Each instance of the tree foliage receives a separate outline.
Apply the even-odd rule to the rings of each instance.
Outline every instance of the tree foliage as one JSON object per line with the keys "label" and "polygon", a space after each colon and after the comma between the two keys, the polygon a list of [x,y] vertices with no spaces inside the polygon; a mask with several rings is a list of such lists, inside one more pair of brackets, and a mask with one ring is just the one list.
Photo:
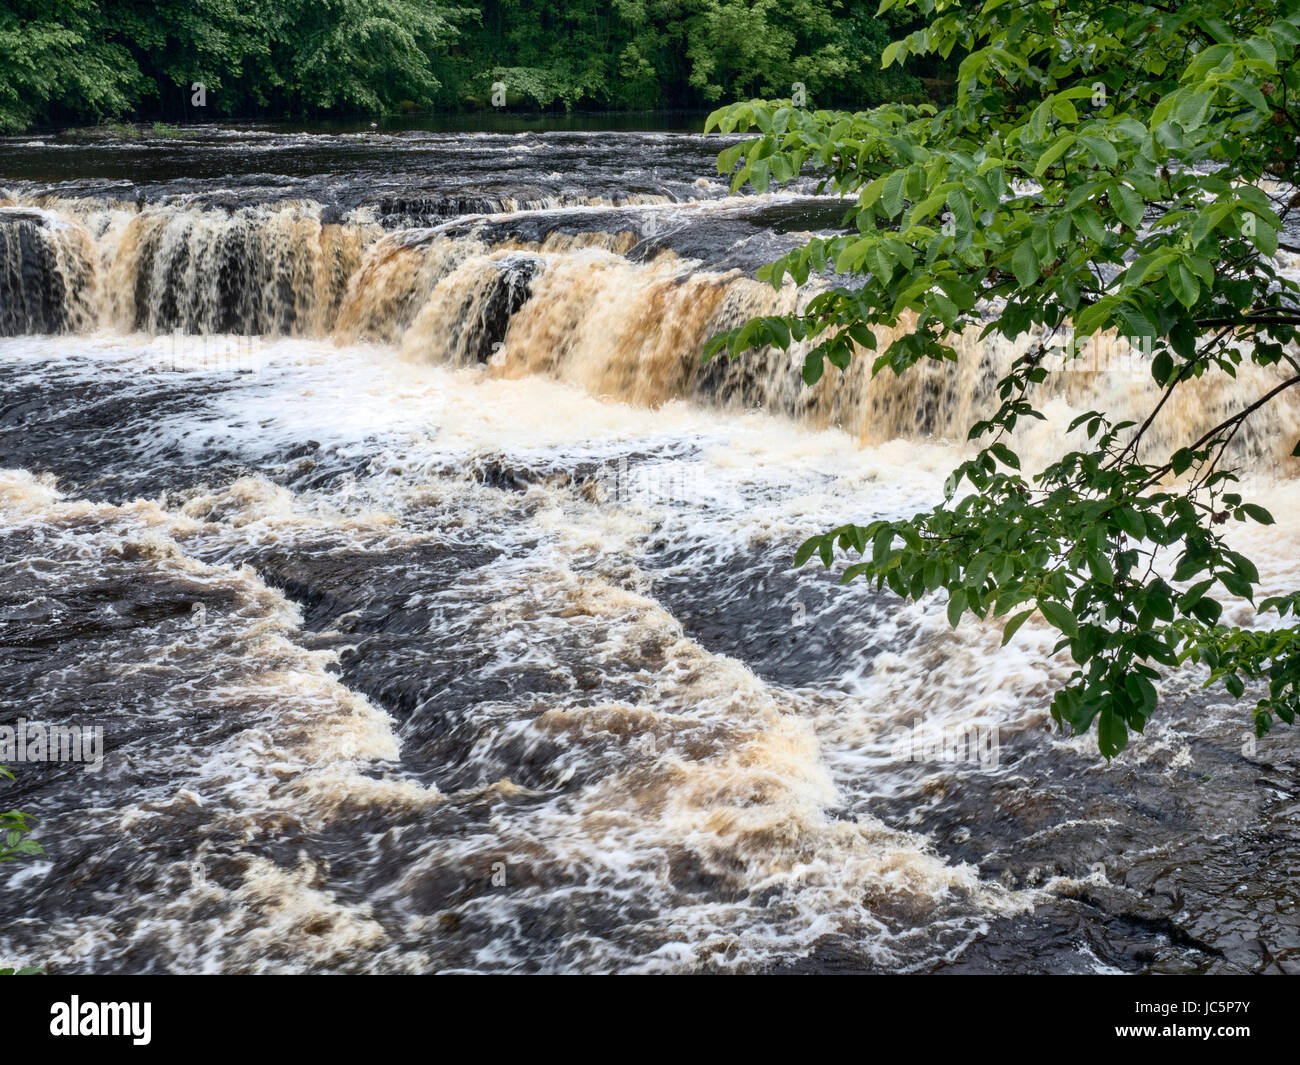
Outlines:
{"label": "tree foliage", "polygon": [[898,68],[882,72],[879,60],[894,28],[916,25],[909,13],[875,17],[873,4],[860,0],[612,0],[574,0],[560,5],[540,0],[485,0],[478,25],[465,30],[462,46],[454,50],[448,77],[466,95],[484,99],[489,79],[500,81],[539,104],[625,108],[690,108],[750,93],[789,94],[797,82],[812,99],[831,104],[864,104],[923,91],[916,74]]}
{"label": "tree foliage", "polygon": [[[28,837],[34,820],[28,815],[12,810],[0,813],[0,863],[12,861],[19,858],[43,853],[43,846]],[[0,766],[0,779],[13,779],[13,773],[3,766]]]}
{"label": "tree foliage", "polygon": [[[484,0],[478,4],[400,0],[13,0],[0,6],[0,130],[19,130],[38,122],[83,121],[132,114],[173,120],[233,115],[282,117],[335,112],[389,112],[404,108],[490,106],[495,83],[504,83],[510,107],[695,108],[748,93],[789,94],[800,83],[813,101],[857,106],[924,91],[916,72],[881,68],[880,56],[893,33],[916,25],[911,14],[895,12],[877,18],[867,0],[522,0]],[[197,81],[208,87],[205,110],[190,109],[191,87]],[[936,64],[922,61],[916,71],[934,74]]]}
{"label": "tree foliage", "polygon": [[[1078,668],[1050,705],[1056,722],[1077,734],[1097,726],[1100,750],[1111,758],[1156,710],[1159,668],[1198,660],[1233,697],[1257,690],[1254,729],[1262,736],[1277,718],[1292,723],[1300,700],[1300,629],[1284,622],[1300,613],[1300,593],[1267,599],[1258,608],[1279,615],[1258,629],[1224,626],[1216,590],[1252,599],[1260,574],[1223,536],[1228,521],[1273,522],[1272,515],[1243,499],[1224,454],[1247,417],[1299,382],[1297,284],[1279,273],[1274,257],[1283,223],[1296,206],[1300,0],[1196,0],[1175,4],[1121,0],[988,0],[973,10],[946,0],[884,0],[882,11],[913,7],[929,21],[884,50],[886,66],[907,56],[963,54],[950,107],[889,105],[861,113],[801,110],[784,101],[739,103],[711,115],[708,127],[756,134],[721,154],[718,169],[761,190],[809,172],[854,200],[845,234],[811,241],[763,271],[774,285],[827,270],[843,276],[789,318],[756,320],[713,339],[706,354],[804,342],[806,382],[878,345],[872,326],[894,327],[913,314],[916,326],[874,354],[873,372],[903,373],[923,359],[956,360],[950,337],[965,328],[1031,342],[998,386],[999,404],[969,430],[979,449],[955,470],[942,504],[906,520],[844,525],[807,541],[796,556],[833,565],[837,548],[851,554],[843,579],[865,578],[910,599],[946,589],[949,616],[1007,617],[1006,640],[1036,609],[1059,633]],[[1142,423],[1118,422],[1095,410],[1075,420],[1087,442],[1036,473],[1024,471],[1013,445],[1018,424],[1044,417],[1038,406],[1053,365],[1045,356],[1053,339],[1071,329],[1079,338],[1112,332],[1147,343],[1160,398]],[[1233,376],[1245,359],[1271,370],[1278,382],[1205,434],[1150,460],[1152,419],[1177,391],[1207,373]]]}
{"label": "tree foliage", "polygon": [[[0,812],[0,864],[44,853],[42,845],[29,837],[33,824],[33,818],[20,812],[11,810],[6,812]],[[38,968],[25,968],[16,970],[12,968],[0,968],[0,975],[33,975],[41,972]],[[0,779],[13,779],[13,774],[5,766],[0,766]]]}
{"label": "tree foliage", "polygon": [[12,0],[0,8],[0,131],[22,129],[61,105],[93,117],[124,112],[146,85],[135,66],[127,49],[118,43],[104,41],[102,31],[103,15],[97,0]]}
{"label": "tree foliage", "polygon": [[[21,129],[37,121],[80,120],[147,112],[170,118],[265,113],[278,116],[316,113],[332,109],[379,111],[395,108],[404,101],[430,107],[441,89],[434,62],[456,35],[456,22],[469,17],[469,10],[422,0],[112,0],[13,0],[0,8],[0,129]],[[206,111],[190,111],[191,86],[197,82],[207,87]]]}

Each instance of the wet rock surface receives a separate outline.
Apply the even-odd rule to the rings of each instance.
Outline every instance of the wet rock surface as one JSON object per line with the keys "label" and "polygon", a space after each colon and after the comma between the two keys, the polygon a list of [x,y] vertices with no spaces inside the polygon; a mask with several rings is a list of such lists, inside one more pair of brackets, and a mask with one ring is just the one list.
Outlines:
{"label": "wet rock surface", "polygon": [[[805,194],[733,201],[712,163],[721,142],[680,134],[205,131],[184,138],[4,140],[2,187],[25,203],[0,207],[3,257],[0,368],[0,501],[12,521],[0,529],[0,720],[94,721],[109,729],[105,774],[34,763],[5,794],[42,817],[51,855],[0,884],[0,945],[49,956],[51,971],[601,971],[1293,973],[1300,967],[1300,739],[1287,728],[1253,744],[1242,713],[1175,677],[1149,734],[1108,767],[1089,744],[1063,741],[1042,728],[1043,655],[1018,664],[1037,684],[979,670],[997,643],[937,633],[920,607],[787,564],[798,538],[834,517],[895,515],[932,499],[940,481],[909,480],[922,443],[880,459],[856,481],[835,476],[864,457],[854,436],[793,438],[786,417],[835,428],[846,408],[817,409],[790,364],[770,353],[700,369],[695,355],[707,332],[769,308],[739,275],[838,222],[843,204]],[[984,695],[1002,727],[995,765],[892,759],[872,727],[947,698],[960,711]],[[159,216],[139,242],[133,313],[114,325],[176,338],[93,334],[74,298],[92,259],[77,250],[142,208]],[[857,415],[920,439],[946,434],[961,404],[997,377],[993,354],[968,378],[930,378],[916,391],[850,396]],[[431,317],[402,364],[329,333],[364,261],[376,316]],[[253,371],[202,345],[230,332],[297,336]],[[557,266],[585,296],[532,315]],[[534,329],[505,367],[497,357],[521,317]],[[785,439],[792,464],[753,437]],[[443,375],[418,359],[447,349]],[[589,346],[567,345],[593,319]]]}

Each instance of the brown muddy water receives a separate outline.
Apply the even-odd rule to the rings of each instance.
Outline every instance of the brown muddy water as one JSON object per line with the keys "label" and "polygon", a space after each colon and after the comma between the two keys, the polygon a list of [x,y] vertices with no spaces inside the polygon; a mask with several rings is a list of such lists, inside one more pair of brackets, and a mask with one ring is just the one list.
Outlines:
{"label": "brown muddy water", "polygon": [[[1032,621],[1003,649],[999,624],[947,625],[941,598],[913,604],[789,565],[796,543],[832,523],[908,514],[937,500],[972,420],[1016,350],[963,336],[959,365],[871,381],[860,366],[809,391],[784,353],[701,367],[701,343],[750,315],[794,309],[814,291],[759,285],[753,269],[842,217],[843,205],[810,189],[730,197],[712,162],[720,144],[685,133],[557,131],[466,133],[206,129],[193,137],[120,143],[8,138],[0,146],[0,723],[103,729],[103,763],[25,761],[0,802],[39,815],[45,858],[0,866],[0,959],[63,972],[1294,972],[1300,969],[1300,742],[1292,730],[1251,741],[1246,716],[1186,669],[1165,678],[1163,712],[1121,758],[1106,766],[1091,739],[1053,735],[1045,708],[1070,665]],[[1279,527],[1239,534],[1272,589],[1299,581],[1295,404],[1275,407],[1237,446],[1252,494],[1279,515]],[[1022,446],[1042,462],[1057,453],[1072,414],[1095,407],[1140,412],[1152,397],[1142,372],[1066,373],[1044,401],[1053,420]],[[1205,380],[1161,416],[1157,443],[1181,439],[1218,420],[1261,382]],[[1249,603],[1227,602],[1231,619],[1255,624]]]}

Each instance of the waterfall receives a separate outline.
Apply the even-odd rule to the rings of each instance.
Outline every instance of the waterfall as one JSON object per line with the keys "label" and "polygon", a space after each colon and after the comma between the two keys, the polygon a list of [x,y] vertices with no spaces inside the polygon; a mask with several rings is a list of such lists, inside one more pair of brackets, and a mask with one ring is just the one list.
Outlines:
{"label": "waterfall", "polygon": [[[450,365],[479,365],[502,379],[542,374],[602,396],[652,408],[679,398],[733,410],[763,409],[814,427],[840,427],[866,445],[901,438],[963,441],[970,424],[994,401],[997,383],[1017,356],[1044,338],[980,339],[976,329],[954,338],[958,362],[917,366],[903,376],[869,374],[873,354],[862,351],[844,373],[829,367],[821,384],[807,389],[798,374],[805,345],[702,364],[698,354],[709,337],[757,315],[788,313],[801,307],[818,285],[773,289],[739,269],[720,267],[678,253],[655,238],[664,197],[625,198],[624,203],[558,207],[550,199],[473,204],[513,212],[513,228],[498,214],[394,232],[365,209],[344,217],[308,199],[245,207],[176,203],[143,206],[96,200],[45,200],[0,208],[0,335],[96,330],[319,338],[392,344],[411,359]],[[1141,418],[1158,396],[1139,356],[1114,369],[1082,361],[1051,377],[1039,399],[1066,412],[1102,407],[1118,418]],[[1267,385],[1276,374],[1248,365],[1235,381],[1215,376],[1188,383],[1165,408],[1147,440],[1152,453],[1198,435]],[[1233,444],[1236,457],[1267,468],[1284,462],[1300,422],[1300,405],[1288,395],[1256,418]],[[1029,428],[1030,451],[1047,461],[1060,441],[1055,418],[1050,429]],[[438,215],[429,204],[392,207],[425,218]],[[577,231],[554,223],[579,218]],[[621,209],[640,202],[639,214]]]}
{"label": "waterfall", "polygon": [[[1093,740],[1051,732],[1048,703],[1074,667],[1052,626],[1033,616],[1005,643],[1002,619],[949,621],[943,594],[912,600],[790,560],[802,539],[840,523],[910,515],[934,505],[1016,358],[1067,337],[953,337],[958,359],[872,376],[870,350],[809,388],[799,373],[807,345],[700,361],[707,338],[756,316],[799,312],[828,282],[761,284],[755,268],[842,221],[843,202],[805,189],[734,197],[712,172],[715,141],[658,134],[337,136],[207,128],[175,143],[5,145],[7,189],[0,193],[0,763],[10,727],[103,729],[103,771],[25,756],[6,802],[34,815],[50,853],[0,873],[0,965],[37,962],[51,972],[329,972],[980,971],[1021,955],[1045,971],[1267,971],[1295,940],[1293,874],[1274,845],[1294,830],[1294,729],[1255,738],[1247,704],[1225,699],[1193,665],[1161,672],[1161,710],[1119,759],[1103,766]],[[1300,587],[1295,531],[1300,402],[1286,393],[1254,415],[1233,442],[1245,494],[1278,515],[1278,525],[1226,522],[1223,535],[1259,565],[1262,596]],[[1149,353],[1105,337],[1032,394],[1048,421],[1022,421],[1014,446],[1029,469],[1073,446],[1066,426],[1085,410],[1141,419],[1157,400]],[[1179,388],[1145,438],[1160,459],[1265,391],[1277,374],[1245,360],[1235,377],[1210,373]],[[1225,590],[1224,620],[1258,630],[1274,620]],[[877,330],[877,349],[915,326]]]}
{"label": "waterfall", "polygon": [[84,228],[59,216],[35,209],[0,207],[0,336],[78,331],[89,326],[96,282],[93,264],[93,242]]}

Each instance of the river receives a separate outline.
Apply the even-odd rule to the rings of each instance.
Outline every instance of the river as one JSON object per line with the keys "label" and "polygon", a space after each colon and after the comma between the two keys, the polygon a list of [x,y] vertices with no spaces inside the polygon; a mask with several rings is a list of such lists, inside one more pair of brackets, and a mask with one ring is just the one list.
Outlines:
{"label": "river", "polygon": [[[1072,665],[1032,620],[1004,649],[997,621],[948,626],[942,597],[913,603],[789,563],[799,541],[836,523],[906,515],[933,504],[1016,345],[960,337],[960,363],[871,380],[861,363],[807,390],[790,355],[768,352],[701,366],[703,341],[752,315],[792,310],[816,290],[758,284],[755,268],[841,218],[844,204],[811,188],[733,197],[713,165],[720,141],[684,132],[572,129],[483,132],[242,127],[106,138],[0,138],[0,724],[102,728],[103,766],[34,759],[17,765],[0,803],[38,815],[45,857],[0,866],[0,959],[59,972],[1293,972],[1300,968],[1300,740],[1285,727],[1255,743],[1247,714],[1190,668],[1166,676],[1158,718],[1109,766],[1091,738],[1053,733],[1046,704]],[[1236,531],[1274,592],[1300,583],[1294,460],[1300,404],[1273,407],[1235,445],[1253,496],[1279,514],[1280,526]],[[1078,411],[1142,412],[1154,393],[1132,367],[1061,374],[1025,452],[1046,462]],[[1196,383],[1160,417],[1153,443],[1179,440],[1236,407],[1265,372]],[[1228,600],[1228,618],[1254,625],[1250,604]]]}

